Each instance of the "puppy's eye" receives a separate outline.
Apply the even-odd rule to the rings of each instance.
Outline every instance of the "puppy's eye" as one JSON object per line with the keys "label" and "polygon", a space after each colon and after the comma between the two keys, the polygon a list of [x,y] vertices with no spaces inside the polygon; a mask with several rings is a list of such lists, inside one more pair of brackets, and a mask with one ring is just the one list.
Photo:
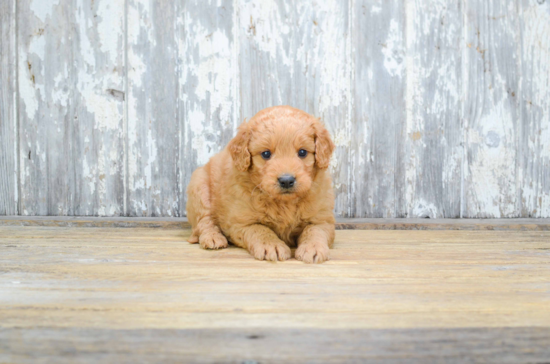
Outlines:
{"label": "puppy's eye", "polygon": [[300,149],[298,152],[298,156],[302,158],[306,157],[308,153],[305,149]]}
{"label": "puppy's eye", "polygon": [[271,152],[268,150],[261,153],[262,158],[266,160],[270,159],[271,155]]}

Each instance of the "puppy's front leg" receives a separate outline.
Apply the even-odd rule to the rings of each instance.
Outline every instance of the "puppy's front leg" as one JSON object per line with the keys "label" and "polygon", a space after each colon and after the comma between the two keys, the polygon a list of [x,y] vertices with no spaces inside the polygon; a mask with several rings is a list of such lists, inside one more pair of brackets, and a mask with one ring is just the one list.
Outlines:
{"label": "puppy's front leg", "polygon": [[278,260],[283,261],[289,259],[291,256],[291,249],[281,240],[277,236],[272,230],[265,226],[260,224],[256,224],[238,228],[238,234],[231,234],[232,239],[236,244],[248,250],[256,259],[263,260],[276,261]]}
{"label": "puppy's front leg", "polygon": [[306,263],[322,263],[327,260],[329,260],[329,249],[332,245],[334,240],[334,225],[326,223],[325,224],[311,225],[306,226],[303,231],[298,240],[298,247],[295,253],[295,258]]}

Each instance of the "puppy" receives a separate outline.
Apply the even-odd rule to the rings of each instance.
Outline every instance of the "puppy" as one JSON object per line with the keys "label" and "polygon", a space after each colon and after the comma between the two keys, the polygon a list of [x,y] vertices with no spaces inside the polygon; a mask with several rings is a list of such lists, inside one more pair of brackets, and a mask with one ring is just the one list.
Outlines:
{"label": "puppy", "polygon": [[228,241],[249,251],[257,260],[283,261],[291,257],[290,247],[296,247],[295,258],[307,263],[321,263],[329,259],[329,250],[334,240],[334,218],[333,214],[334,200],[330,174],[327,170],[334,147],[328,132],[316,118],[300,110],[287,106],[278,106],[262,110],[251,119],[240,126],[237,134],[223,151],[212,157],[206,165],[194,171],[188,189],[187,217],[193,228],[189,243],[198,243],[204,249],[220,249],[228,246]]}

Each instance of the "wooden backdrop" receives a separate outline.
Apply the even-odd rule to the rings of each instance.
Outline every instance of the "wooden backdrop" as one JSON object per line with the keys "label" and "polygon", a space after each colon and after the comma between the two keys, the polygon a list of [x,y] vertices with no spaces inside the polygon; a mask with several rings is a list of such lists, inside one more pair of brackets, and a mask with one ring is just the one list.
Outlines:
{"label": "wooden backdrop", "polygon": [[318,0],[314,1],[266,0],[1,0],[0,95],[0,215],[185,216],[185,189],[193,170],[226,144],[240,122],[265,107],[281,104],[293,105],[323,118],[338,146],[330,168],[335,181],[336,215],[354,217],[550,217],[550,0]]}

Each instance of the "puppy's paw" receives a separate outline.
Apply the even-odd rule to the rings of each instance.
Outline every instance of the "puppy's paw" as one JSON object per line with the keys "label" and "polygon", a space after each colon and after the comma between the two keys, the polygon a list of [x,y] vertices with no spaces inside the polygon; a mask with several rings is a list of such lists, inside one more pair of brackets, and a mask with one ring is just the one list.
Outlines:
{"label": "puppy's paw", "polygon": [[256,259],[260,260],[277,261],[277,260],[282,261],[289,259],[291,256],[291,250],[287,245],[282,242],[270,242],[266,243],[254,243],[249,245],[249,251]]}
{"label": "puppy's paw", "polygon": [[194,231],[190,237],[189,237],[187,241],[191,244],[195,244],[199,242],[199,238],[198,235],[194,234],[196,233]]}
{"label": "puppy's paw", "polygon": [[212,232],[205,232],[200,235],[199,239],[199,243],[202,248],[207,249],[218,249],[227,248],[228,244],[227,238],[219,232],[214,231]]}
{"label": "puppy's paw", "polygon": [[329,260],[329,248],[326,244],[318,243],[314,243],[304,242],[297,247],[295,254],[295,258],[304,262],[305,263],[322,263]]}

